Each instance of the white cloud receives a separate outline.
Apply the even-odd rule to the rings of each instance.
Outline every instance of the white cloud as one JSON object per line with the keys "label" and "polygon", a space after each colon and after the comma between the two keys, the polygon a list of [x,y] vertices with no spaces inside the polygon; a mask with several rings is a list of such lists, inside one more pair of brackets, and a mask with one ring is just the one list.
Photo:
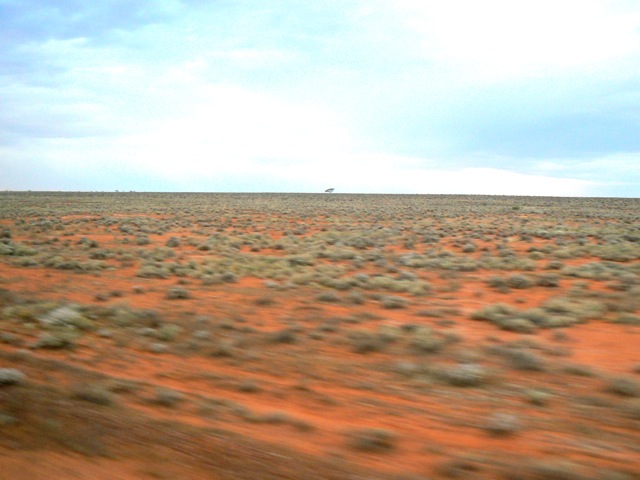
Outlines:
{"label": "white cloud", "polygon": [[175,118],[163,118],[156,122],[149,122],[145,131],[126,136],[122,141],[121,150],[137,153],[137,161],[168,175],[172,175],[187,172],[194,174],[224,171],[244,163],[265,159],[274,168],[283,168],[304,158],[320,159],[349,147],[349,132],[330,111],[311,104],[305,105],[290,104],[277,97],[231,85],[200,85],[190,95],[192,102],[187,112]]}
{"label": "white cloud", "polygon": [[620,184],[626,183],[631,184],[636,183],[640,184],[640,152],[610,154],[593,157],[569,158],[555,158],[537,161],[531,159],[532,165],[531,171],[540,174],[553,174],[583,179],[588,178],[597,178],[599,182],[605,183],[618,179]]}
{"label": "white cloud", "polygon": [[323,185],[328,183],[339,185],[341,191],[369,193],[367,192],[400,193],[440,194],[454,193],[461,194],[511,195],[578,196],[588,195],[591,188],[598,185],[594,182],[567,178],[558,178],[551,176],[522,174],[505,170],[484,168],[443,169],[427,168],[395,168],[388,163],[375,168],[357,171],[349,170],[342,175],[333,175],[334,179],[323,178]]}
{"label": "white cloud", "polygon": [[560,72],[578,68],[592,69],[594,64],[613,62],[640,53],[640,11],[632,3],[596,0],[542,0],[534,2],[516,2],[509,0],[453,0],[449,2],[412,0],[400,0],[397,5],[407,13],[406,23],[422,37],[420,44],[426,56],[456,71],[463,71],[474,79],[501,80]]}
{"label": "white cloud", "polygon": [[[69,182],[78,188],[109,188],[122,180],[136,190],[157,184],[161,188],[234,189],[254,188],[320,191],[332,185],[344,192],[451,193],[586,195],[619,181],[640,181],[637,156],[615,153],[636,149],[635,117],[640,73],[640,10],[634,2],[578,0],[532,2],[456,0],[373,0],[352,3],[326,2],[309,7],[289,0],[272,7],[246,4],[175,6],[174,15],[134,28],[107,29],[108,37],[93,38],[90,27],[79,30],[77,38],[26,41],[11,51],[16,67],[0,77],[5,103],[0,118],[3,162],[26,178],[31,171],[52,172],[50,188]],[[566,152],[567,158],[543,158],[547,152]],[[586,152],[611,152],[599,158],[584,158]],[[230,183],[210,183],[216,177]]]}

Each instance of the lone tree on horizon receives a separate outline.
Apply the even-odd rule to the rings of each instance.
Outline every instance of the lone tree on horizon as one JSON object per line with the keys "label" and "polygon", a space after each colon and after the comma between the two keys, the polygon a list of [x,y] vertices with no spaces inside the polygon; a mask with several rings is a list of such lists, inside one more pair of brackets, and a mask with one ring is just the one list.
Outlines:
{"label": "lone tree on horizon", "polygon": [[325,190],[325,193],[332,193],[334,190],[334,188],[329,188]]}

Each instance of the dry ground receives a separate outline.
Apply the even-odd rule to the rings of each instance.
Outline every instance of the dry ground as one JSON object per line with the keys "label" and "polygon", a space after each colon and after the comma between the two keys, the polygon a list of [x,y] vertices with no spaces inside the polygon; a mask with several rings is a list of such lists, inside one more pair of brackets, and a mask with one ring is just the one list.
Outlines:
{"label": "dry ground", "polygon": [[0,478],[59,479],[75,478],[352,479],[636,479],[640,476],[640,201],[633,199],[576,199],[511,197],[270,194],[13,193],[0,193]]}

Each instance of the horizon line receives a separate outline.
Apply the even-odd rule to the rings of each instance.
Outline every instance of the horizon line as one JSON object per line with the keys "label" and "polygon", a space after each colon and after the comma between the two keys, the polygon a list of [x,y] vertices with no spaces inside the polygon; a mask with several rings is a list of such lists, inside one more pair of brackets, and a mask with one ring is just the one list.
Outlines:
{"label": "horizon line", "polygon": [[85,194],[243,194],[266,195],[321,195],[325,196],[348,195],[377,195],[400,196],[456,196],[479,197],[503,197],[526,198],[546,198],[569,199],[640,199],[640,197],[628,196],[569,196],[547,195],[520,195],[475,193],[402,193],[376,192],[327,192],[323,191],[303,192],[298,192],[290,191],[286,192],[278,191],[207,191],[133,190],[37,190],[33,189],[19,190],[6,189],[0,191],[0,193],[6,194],[11,193],[32,193]]}

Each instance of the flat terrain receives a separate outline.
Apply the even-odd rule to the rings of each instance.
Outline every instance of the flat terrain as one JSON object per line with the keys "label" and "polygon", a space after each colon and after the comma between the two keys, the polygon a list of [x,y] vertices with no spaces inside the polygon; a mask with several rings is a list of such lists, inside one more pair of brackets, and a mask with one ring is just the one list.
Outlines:
{"label": "flat terrain", "polygon": [[14,193],[0,193],[0,479],[437,479],[640,479],[640,200],[468,196],[293,194]]}

